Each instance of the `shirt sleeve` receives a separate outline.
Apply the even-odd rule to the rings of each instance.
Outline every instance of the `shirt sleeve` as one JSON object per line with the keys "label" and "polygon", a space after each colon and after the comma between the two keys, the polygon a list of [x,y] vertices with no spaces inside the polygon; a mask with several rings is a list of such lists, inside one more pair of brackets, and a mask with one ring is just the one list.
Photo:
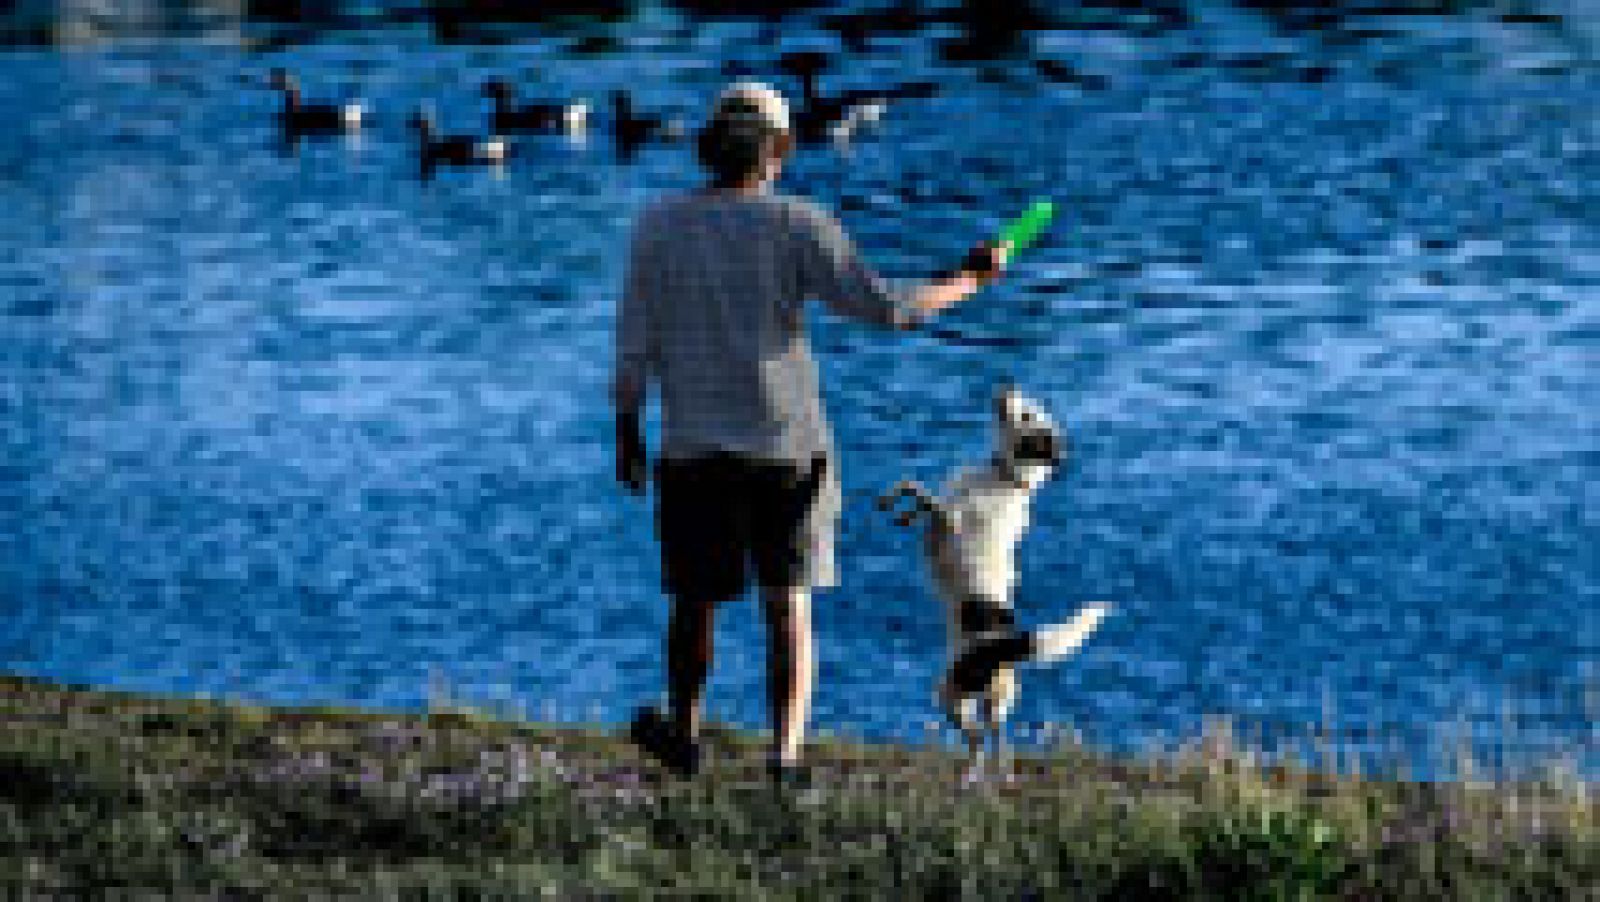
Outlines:
{"label": "shirt sleeve", "polygon": [[656,357],[657,338],[654,333],[654,321],[650,314],[652,286],[659,279],[652,239],[642,217],[632,237],[619,303],[616,323],[615,360],[612,389],[614,401],[620,409],[637,406],[642,400]]}
{"label": "shirt sleeve", "polygon": [[908,293],[892,286],[867,266],[838,222],[824,210],[807,203],[797,203],[794,208],[797,222],[798,261],[801,291],[806,297],[820,299],[833,313],[887,327],[906,328],[913,324],[915,317]]}

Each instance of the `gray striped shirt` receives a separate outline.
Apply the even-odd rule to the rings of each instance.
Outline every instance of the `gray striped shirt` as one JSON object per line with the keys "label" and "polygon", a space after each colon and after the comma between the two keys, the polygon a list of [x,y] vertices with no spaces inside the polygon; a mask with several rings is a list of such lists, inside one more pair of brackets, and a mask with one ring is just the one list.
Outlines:
{"label": "gray striped shirt", "polygon": [[681,458],[721,450],[757,458],[804,463],[831,450],[831,438],[820,399],[816,366],[809,349],[803,313],[806,300],[817,299],[837,314],[886,326],[910,326],[913,310],[904,294],[891,287],[862,262],[835,218],[808,200],[769,194],[746,196],[691,194],[657,202],[642,213],[636,225],[617,320],[615,396],[620,407],[636,404],[651,381],[661,391],[663,428],[661,457]]}

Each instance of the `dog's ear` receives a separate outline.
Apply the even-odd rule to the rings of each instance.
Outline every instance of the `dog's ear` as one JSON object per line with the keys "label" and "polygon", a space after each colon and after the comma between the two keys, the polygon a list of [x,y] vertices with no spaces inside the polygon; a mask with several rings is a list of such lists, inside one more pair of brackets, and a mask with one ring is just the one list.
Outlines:
{"label": "dog's ear", "polygon": [[994,401],[997,419],[1008,420],[1012,418],[1015,403],[1020,394],[1015,383],[1008,380],[997,384]]}

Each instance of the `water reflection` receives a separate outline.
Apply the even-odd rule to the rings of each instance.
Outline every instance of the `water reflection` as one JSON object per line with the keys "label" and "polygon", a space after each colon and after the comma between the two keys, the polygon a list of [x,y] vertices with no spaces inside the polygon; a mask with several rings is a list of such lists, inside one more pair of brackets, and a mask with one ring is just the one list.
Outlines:
{"label": "water reflection", "polygon": [[[634,28],[664,9],[701,22],[751,20],[767,23],[760,33],[761,43],[776,43],[784,33],[780,23],[832,33],[851,53],[863,53],[912,35],[938,35],[941,58],[951,63],[990,60],[1028,52],[1037,33],[1061,30],[1153,37],[1218,25],[1234,28],[1247,19],[1262,21],[1279,34],[1302,37],[1325,49],[1416,33],[1415,23],[1424,23],[1443,33],[1479,30],[1482,22],[1542,29],[1593,46],[1599,26],[1575,0],[1544,0],[1495,12],[1469,0],[1430,0],[1387,4],[1379,11],[1363,5],[1293,0],[1240,0],[1225,4],[1185,4],[1176,0],[1100,0],[1071,4],[1042,3],[1037,0],[1000,4],[971,0],[835,3],[817,0],[748,4],[711,0],[671,0],[660,7],[623,0],[587,0],[522,4],[475,0],[138,0],[110,3],[93,0],[15,0],[0,11],[0,42],[19,44],[77,44],[125,38],[182,34],[223,41],[309,41],[328,31],[426,25],[434,39],[444,43],[516,41],[526,37],[526,26],[577,36],[568,50],[581,56],[625,49],[622,39],[605,29],[624,24]],[[1451,18],[1474,25],[1442,29],[1431,25]]]}

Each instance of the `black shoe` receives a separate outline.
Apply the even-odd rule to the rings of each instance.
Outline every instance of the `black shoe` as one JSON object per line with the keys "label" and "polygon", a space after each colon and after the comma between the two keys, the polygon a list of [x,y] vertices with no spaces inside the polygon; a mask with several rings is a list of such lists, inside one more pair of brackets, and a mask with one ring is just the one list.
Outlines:
{"label": "black shoe", "polygon": [[698,742],[683,735],[653,707],[640,707],[636,713],[629,730],[629,739],[644,752],[655,759],[676,776],[686,778],[695,776],[699,771],[701,759],[701,750]]}
{"label": "black shoe", "polygon": [[767,768],[768,776],[775,790],[785,793],[799,793],[815,788],[815,774],[811,767],[795,762],[786,763],[776,759],[768,760]]}

